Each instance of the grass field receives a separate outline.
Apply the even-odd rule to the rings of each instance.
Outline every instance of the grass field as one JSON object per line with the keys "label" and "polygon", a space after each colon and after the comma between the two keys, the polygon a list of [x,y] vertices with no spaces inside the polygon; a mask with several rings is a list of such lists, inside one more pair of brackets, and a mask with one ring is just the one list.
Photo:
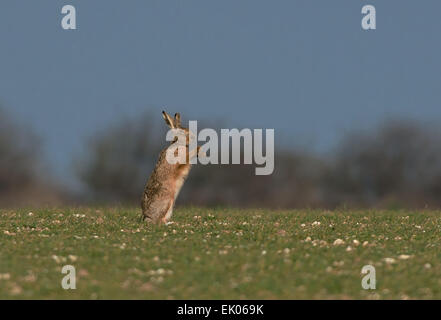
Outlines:
{"label": "grass field", "polygon": [[[175,210],[174,223],[167,226],[148,226],[140,222],[138,209],[116,208],[75,208],[71,209],[25,210],[0,210],[0,299],[239,299],[441,299],[441,212],[429,211],[412,212],[408,211],[285,211],[179,208]],[[361,286],[361,268],[368,263],[376,267],[377,290],[363,290]],[[69,264],[76,268],[77,290],[63,290],[61,267]]]}

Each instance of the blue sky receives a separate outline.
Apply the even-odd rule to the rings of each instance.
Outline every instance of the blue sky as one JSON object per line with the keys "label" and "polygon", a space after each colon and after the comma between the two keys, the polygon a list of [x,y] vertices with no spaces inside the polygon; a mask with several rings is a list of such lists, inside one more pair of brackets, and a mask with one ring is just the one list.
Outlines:
{"label": "blue sky", "polygon": [[[60,176],[67,179],[73,156],[79,152],[86,138],[125,116],[135,116],[147,109],[158,111],[158,121],[162,121],[159,112],[165,105],[170,112],[180,111],[186,119],[228,119],[233,127],[276,128],[276,139],[283,136],[285,143],[300,144],[316,150],[328,150],[347,131],[356,128],[368,128],[388,118],[404,117],[437,124],[441,118],[441,2],[434,0],[417,1],[411,0],[366,1],[358,0],[185,0],[130,0],[63,0],[2,0],[0,4],[0,104],[23,123],[31,125],[43,138],[50,163]],[[361,30],[361,7],[366,4],[374,4],[377,10],[377,31]],[[61,7],[66,4],[75,5],[77,12],[77,30],[66,31],[61,28]]]}

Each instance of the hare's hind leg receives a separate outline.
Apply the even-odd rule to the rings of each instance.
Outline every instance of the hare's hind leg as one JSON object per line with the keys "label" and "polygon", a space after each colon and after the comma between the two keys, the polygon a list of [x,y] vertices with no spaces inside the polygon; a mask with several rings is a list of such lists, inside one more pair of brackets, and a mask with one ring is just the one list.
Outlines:
{"label": "hare's hind leg", "polygon": [[174,200],[170,200],[168,209],[167,210],[165,214],[162,219],[162,222],[165,224],[167,224],[169,219],[171,218],[173,212]]}
{"label": "hare's hind leg", "polygon": [[162,223],[170,210],[171,204],[169,199],[160,199],[149,203],[148,207],[146,207],[143,213],[144,219],[144,221],[146,221],[150,223]]}

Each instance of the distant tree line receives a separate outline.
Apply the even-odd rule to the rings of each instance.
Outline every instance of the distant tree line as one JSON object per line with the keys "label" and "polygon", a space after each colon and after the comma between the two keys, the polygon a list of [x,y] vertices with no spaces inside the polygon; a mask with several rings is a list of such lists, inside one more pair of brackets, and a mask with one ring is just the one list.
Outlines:
{"label": "distant tree line", "polygon": [[[253,207],[296,208],[312,207],[333,208],[341,206],[360,207],[416,207],[441,205],[441,136],[438,130],[422,126],[412,121],[389,121],[368,132],[353,132],[345,137],[330,154],[320,155],[303,150],[292,150],[285,146],[276,150],[274,174],[267,176],[255,176],[254,171],[255,165],[194,165],[177,203],[189,205]],[[144,186],[155,164],[159,151],[167,145],[164,138],[166,130],[157,116],[148,113],[135,120],[122,122],[90,140],[87,160],[83,160],[78,167],[78,175],[87,187],[91,198],[95,201],[137,204]]]}
{"label": "distant tree line", "polygon": [[41,141],[31,129],[14,121],[1,107],[0,109],[0,205],[7,206],[20,206],[52,204],[59,204],[64,202],[66,195],[61,190],[55,186],[48,173],[48,168],[44,166],[45,160],[43,156],[42,144]]}
{"label": "distant tree line", "polygon": [[[268,176],[255,176],[255,165],[195,165],[178,199],[180,205],[252,207],[291,208],[333,208],[342,206],[355,207],[437,207],[441,205],[441,135],[437,128],[433,128],[410,121],[389,121],[369,131],[363,132],[353,132],[345,136],[329,154],[319,154],[301,149],[292,149],[287,146],[276,148],[274,173]],[[84,192],[79,195],[70,195],[58,187],[49,179],[40,141],[32,131],[13,122],[5,113],[0,110],[0,205],[9,204],[24,205],[36,203],[66,204],[79,203],[139,205],[144,186],[156,162],[160,150],[168,145],[165,140],[166,128],[156,114],[145,113],[134,119],[121,120],[87,140],[86,151],[75,159],[75,172],[84,187]]]}

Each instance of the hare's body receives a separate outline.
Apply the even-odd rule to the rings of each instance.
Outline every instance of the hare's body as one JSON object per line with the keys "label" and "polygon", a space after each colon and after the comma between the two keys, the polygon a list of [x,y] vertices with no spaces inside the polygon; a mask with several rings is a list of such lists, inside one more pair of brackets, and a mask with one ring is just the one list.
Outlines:
{"label": "hare's body", "polygon": [[145,187],[142,202],[142,209],[144,218],[156,223],[161,222],[167,222],[171,217],[173,209],[174,203],[187,177],[191,167],[191,164],[169,164],[166,159],[166,147],[160,154],[157,164],[148,181]]}
{"label": "hare's body", "polygon": [[145,187],[141,203],[143,219],[155,223],[165,223],[171,218],[175,201],[191,169],[191,165],[189,160],[191,157],[188,151],[188,130],[181,128],[179,114],[175,114],[175,122],[163,111],[164,118],[171,128],[178,128],[183,130],[186,134],[187,145],[186,148],[187,154],[185,163],[181,164],[170,164],[167,160],[166,156],[168,147],[162,150],[157,163]]}

